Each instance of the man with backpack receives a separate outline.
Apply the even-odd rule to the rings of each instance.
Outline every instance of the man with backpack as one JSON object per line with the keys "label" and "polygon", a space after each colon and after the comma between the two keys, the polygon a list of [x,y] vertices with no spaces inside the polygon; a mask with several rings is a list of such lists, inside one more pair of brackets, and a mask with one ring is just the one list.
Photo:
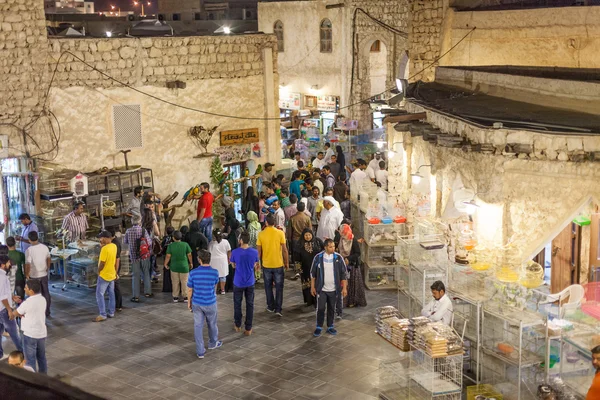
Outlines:
{"label": "man with backpack", "polygon": [[150,273],[151,273],[151,239],[146,230],[141,227],[141,216],[134,215],[132,219],[133,226],[126,231],[125,236],[125,242],[129,247],[130,259],[132,271],[132,289],[133,293],[132,302],[139,302],[140,292],[140,282],[141,276],[143,276],[144,286],[144,292],[146,297],[151,297],[152,293]]}

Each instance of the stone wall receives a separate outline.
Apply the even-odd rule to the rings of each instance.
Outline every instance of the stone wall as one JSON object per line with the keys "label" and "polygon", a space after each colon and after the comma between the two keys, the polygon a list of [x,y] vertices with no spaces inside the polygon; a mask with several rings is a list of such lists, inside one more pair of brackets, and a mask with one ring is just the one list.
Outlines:
{"label": "stone wall", "polygon": [[0,74],[2,81],[0,88],[0,122],[11,122],[20,126],[28,123],[29,117],[39,112],[44,95],[47,43],[43,4],[42,0],[2,0],[0,4]]}
{"label": "stone wall", "polygon": [[54,85],[60,87],[90,85],[94,87],[104,87],[121,86],[118,82],[107,78],[73,57],[68,51],[92,66],[118,80],[131,85],[160,85],[170,81],[186,81],[209,79],[235,79],[263,74],[262,51],[266,47],[275,48],[277,39],[269,35],[246,35],[242,36],[201,36],[197,37],[98,39],[49,39],[51,50],[48,61],[48,68],[53,71],[59,59]]}
{"label": "stone wall", "polygon": [[443,66],[510,65],[517,66],[537,66],[583,68],[600,68],[600,59],[598,55],[600,48],[600,7],[576,7],[545,8],[526,10],[494,11],[454,12],[451,23],[445,25],[443,52],[455,44],[474,27],[478,28],[470,36],[439,63]]}
{"label": "stone wall", "polygon": [[[524,257],[535,255],[548,243],[576,216],[580,214],[589,216],[590,211],[600,198],[600,163],[566,161],[580,148],[599,148],[600,137],[572,137],[517,131],[484,129],[451,118],[409,103],[408,108],[410,112],[426,111],[427,122],[445,133],[467,137],[479,143],[489,143],[494,139],[500,148],[517,138],[532,140],[538,150],[544,148],[549,152],[567,155],[559,160],[557,156],[551,160],[547,158],[525,157],[519,158],[511,155],[478,153],[435,146],[416,137],[404,134],[405,147],[410,147],[411,158],[405,163],[413,169],[424,164],[432,164],[431,175],[435,181],[434,187],[441,196],[439,206],[432,214],[441,216],[451,197],[452,188],[458,184],[478,192],[477,202],[480,206],[475,221],[484,238],[499,243],[505,243],[512,238],[518,239]],[[587,259],[584,255],[582,269],[587,268]],[[590,235],[584,228],[584,235]]]}
{"label": "stone wall", "polygon": [[440,52],[442,37],[442,25],[447,2],[446,0],[410,0],[410,29],[409,43],[410,69],[411,81],[433,81],[435,76],[435,65],[428,67],[436,58],[440,56]]}
{"label": "stone wall", "polygon": [[[356,11],[356,55],[354,69],[354,81],[352,85],[350,83],[352,67],[350,58],[349,63],[350,76],[347,82],[348,88],[352,87],[352,93],[349,93],[349,102],[353,104],[364,99],[368,99],[372,95],[371,84],[371,68],[369,60],[371,46],[376,40],[380,40],[386,48],[386,60],[384,65],[386,70],[385,82],[385,90],[395,86],[395,80],[399,72],[399,63],[402,56],[407,49],[407,39],[400,34],[394,32],[378,24],[362,12]],[[347,16],[349,29],[348,54],[352,56],[352,21],[354,12],[358,8],[362,9],[375,18],[403,33],[408,34],[409,30],[409,5],[407,0],[352,0],[348,2],[350,7]],[[361,104],[350,109],[352,118],[359,120],[360,127],[364,129],[370,129],[371,111],[368,105]],[[389,96],[388,92],[383,96]]]}

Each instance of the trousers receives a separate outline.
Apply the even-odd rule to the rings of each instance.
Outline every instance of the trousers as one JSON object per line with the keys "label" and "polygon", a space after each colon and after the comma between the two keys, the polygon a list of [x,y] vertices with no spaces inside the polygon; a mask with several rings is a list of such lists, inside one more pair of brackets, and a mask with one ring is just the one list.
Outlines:
{"label": "trousers", "polygon": [[321,291],[317,296],[317,327],[323,327],[325,316],[325,309],[327,309],[327,328],[334,326],[334,321],[336,302],[336,291],[330,292]]}

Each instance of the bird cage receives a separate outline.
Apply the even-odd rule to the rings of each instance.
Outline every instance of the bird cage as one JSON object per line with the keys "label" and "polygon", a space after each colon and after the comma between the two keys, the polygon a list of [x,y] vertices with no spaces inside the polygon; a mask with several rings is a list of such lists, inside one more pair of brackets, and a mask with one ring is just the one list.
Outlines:
{"label": "bird cage", "polygon": [[409,386],[410,398],[419,399],[454,400],[460,400],[462,393],[462,372],[463,354],[451,356],[439,357],[433,357],[415,347],[411,353],[410,362],[410,375]]}

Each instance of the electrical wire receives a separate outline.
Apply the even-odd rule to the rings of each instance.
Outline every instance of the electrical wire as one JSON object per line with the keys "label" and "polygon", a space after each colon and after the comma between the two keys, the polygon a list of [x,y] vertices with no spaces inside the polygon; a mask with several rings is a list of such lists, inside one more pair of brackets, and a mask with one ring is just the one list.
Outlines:
{"label": "electrical wire", "polygon": [[[419,75],[426,70],[435,64],[441,59],[448,54],[453,50],[473,32],[477,28],[474,27],[466,34],[454,45],[444,53],[435,59],[429,64],[407,78],[409,80]],[[339,110],[350,108],[354,106],[362,104],[367,101],[369,101],[393,90],[397,88],[395,86],[382,92],[365,99],[359,101],[346,106],[340,107]]]}
{"label": "electrical wire", "polygon": [[69,51],[64,51],[63,54],[68,54],[78,61],[82,63],[103,76],[113,81],[138,93],[146,96],[163,103],[186,110],[208,115],[225,118],[234,119],[250,120],[269,121],[279,121],[281,117],[275,117],[271,118],[267,117],[246,117],[223,114],[206,111],[187,106],[186,106],[169,101],[152,94],[145,92],[115,78],[91,65],[76,55]]}
{"label": "electrical wire", "polygon": [[285,74],[293,69],[301,63],[310,55],[320,46],[320,42],[311,50],[298,62],[284,71],[278,73],[281,75]]}

